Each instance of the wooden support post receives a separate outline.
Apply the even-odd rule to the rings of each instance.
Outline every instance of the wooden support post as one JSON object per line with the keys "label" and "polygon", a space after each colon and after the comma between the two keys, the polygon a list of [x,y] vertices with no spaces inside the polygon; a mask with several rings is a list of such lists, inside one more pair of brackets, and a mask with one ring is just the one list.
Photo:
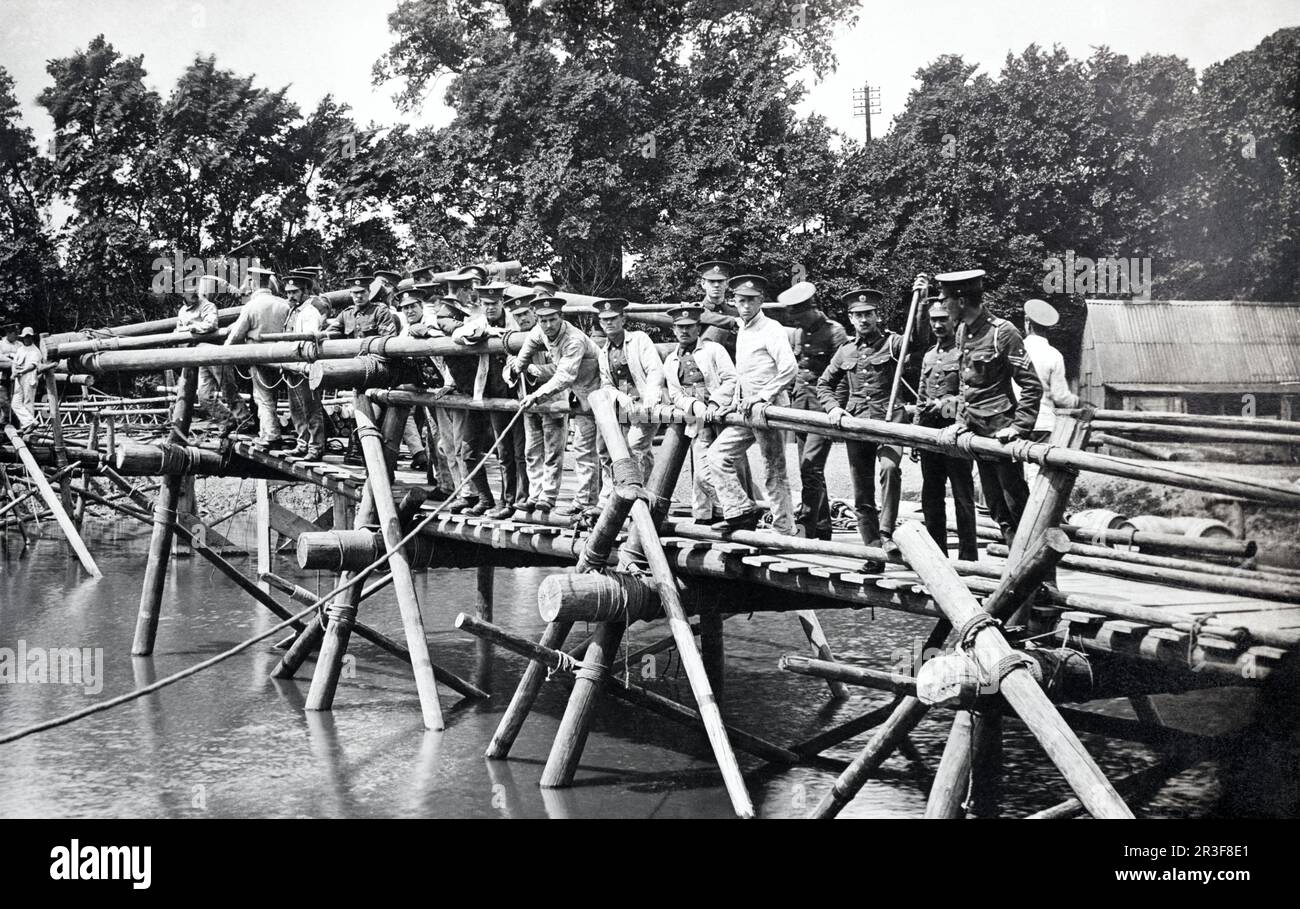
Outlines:
{"label": "wooden support post", "polygon": [[701,610],[698,615],[701,655],[709,682],[720,705],[723,701],[725,672],[725,644],[723,636],[724,614],[717,608],[707,608]]}
{"label": "wooden support post", "polygon": [[1066,534],[1056,526],[1048,528],[1026,545],[1017,561],[1008,560],[1004,573],[996,589],[984,600],[984,609],[996,618],[1003,618],[1019,609],[1051,573],[1058,562],[1069,550],[1071,545]]}
{"label": "wooden support post", "polygon": [[[561,652],[510,633],[494,625],[481,621],[462,613],[455,620],[456,627],[551,669],[557,669],[569,662]],[[605,690],[616,698],[644,708],[672,721],[689,727],[698,732],[704,727],[697,711],[633,683],[607,685]],[[794,752],[752,734],[728,725],[727,730],[738,748],[764,760],[780,764],[797,764],[801,757]]]}
{"label": "wooden support post", "polygon": [[947,741],[929,795],[924,815],[926,819],[956,819],[964,816],[964,804],[970,780],[971,755],[972,715],[970,710],[957,710],[954,714]]}
{"label": "wooden support post", "polygon": [[604,622],[599,625],[583,659],[583,666],[575,672],[575,682],[540,779],[540,786],[544,788],[563,788],[571,785],[593,720],[597,697],[606,678],[626,628],[623,622]]}
{"label": "wooden support post", "polygon": [[[257,572],[259,576],[273,571],[270,515],[271,505],[269,482],[263,479],[255,480],[255,495],[256,509],[255,516],[256,538],[256,554]],[[265,582],[259,581],[258,586],[269,594],[270,586]]]}
{"label": "wooden support post", "polygon": [[[832,787],[815,808],[810,817],[821,819],[833,818],[855,797],[870,776],[892,753],[926,714],[928,707],[914,696],[903,696],[893,708],[888,718],[878,728],[862,751],[839,776]],[[943,646],[951,630],[951,624],[946,618],[936,623],[922,647],[922,653]]]}
{"label": "wooden support post", "polygon": [[410,565],[401,542],[403,533],[393,498],[391,481],[382,438],[375,424],[372,404],[365,395],[356,395],[354,402],[354,413],[357,421],[358,435],[367,467],[368,484],[371,488],[377,515],[388,549],[388,559],[412,665],[426,728],[440,730],[444,724],[424,627]]}
{"label": "wooden support post", "polygon": [[[735,812],[743,818],[753,817],[754,809],[728,737],[687,617],[678,594],[676,579],[660,542],[657,524],[647,503],[639,498],[633,505],[631,515],[651,573],[657,585],[671,631],[676,642],[679,656],[705,725],[712,748]],[[617,462],[631,457],[620,427],[613,401],[605,388],[593,393],[589,398],[597,424],[612,459]]]}
{"label": "wooden support post", "polygon": [[[1024,664],[1016,661],[1016,654],[992,621],[968,633],[970,651],[983,672],[994,679],[1000,676],[1001,693],[1034,734],[1093,816],[1105,818],[1131,818],[1132,814]],[[955,627],[964,628],[979,616],[987,616],[920,522],[910,521],[895,530],[894,537],[908,563],[924,582],[932,598]]]}
{"label": "wooden support post", "polygon": [[354,502],[349,496],[337,491],[333,493],[333,528],[341,529],[354,526],[355,507]]}
{"label": "wooden support post", "polygon": [[[193,475],[183,475],[177,503],[177,513],[178,519],[193,519],[181,522],[193,526],[197,523],[201,523],[197,515],[198,509],[196,499],[195,479]],[[173,538],[172,556],[191,556],[191,550],[187,541],[178,535]]]}
{"label": "wooden support post", "polygon": [[[132,654],[139,656],[151,655],[154,646],[173,534],[173,521],[182,481],[182,475],[165,475],[162,480],[154,505],[154,522],[132,649]],[[170,439],[173,444],[186,444],[190,428],[197,381],[197,367],[182,369],[180,384],[173,409]]]}
{"label": "wooden support post", "polygon": [[[490,623],[493,619],[495,567],[490,563],[478,565],[476,571],[476,617]],[[490,690],[493,659],[493,650],[490,644],[481,640],[476,652],[475,683],[484,690]]]}
{"label": "wooden support post", "polygon": [[34,457],[17,431],[13,426],[5,425],[3,429],[28,475],[53,515],[83,567],[93,577],[98,578],[103,576],[58,496],[50,485]]}
{"label": "wooden support post", "polygon": [[[800,610],[796,614],[801,626],[814,652],[819,659],[831,662],[836,661],[816,613],[812,610]],[[842,682],[827,679],[827,684],[834,699],[839,700],[847,699],[848,695],[847,689]]]}
{"label": "wooden support post", "polygon": [[1002,715],[999,709],[975,711],[970,747],[971,751],[970,772],[970,795],[968,804],[970,816],[976,818],[995,818],[999,816],[1002,772]]}
{"label": "wooden support post", "polygon": [[[68,462],[67,450],[64,444],[62,431],[59,390],[53,369],[47,369],[44,373],[55,454],[56,467],[63,468]],[[72,500],[69,479],[65,477],[60,483],[60,500],[65,513],[72,510]]]}

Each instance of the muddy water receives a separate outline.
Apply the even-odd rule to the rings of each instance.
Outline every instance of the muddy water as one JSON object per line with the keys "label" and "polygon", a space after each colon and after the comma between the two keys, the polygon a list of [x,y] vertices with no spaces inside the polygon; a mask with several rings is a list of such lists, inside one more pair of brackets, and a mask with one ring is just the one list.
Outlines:
{"label": "muddy water", "polygon": [[[486,761],[482,754],[524,664],[512,654],[486,655],[474,639],[451,628],[456,612],[474,609],[474,572],[430,571],[417,578],[433,658],[464,676],[486,678],[496,696],[488,704],[459,702],[444,688],[445,732],[423,731],[413,682],[405,665],[359,640],[330,715],[303,711],[309,676],[285,683],[267,678],[278,656],[269,641],[163,691],[100,715],[0,747],[0,816],[269,817],[727,817],[731,809],[702,737],[618,702],[603,702],[573,789],[544,791],[536,785],[570,686],[559,679],[547,685],[509,761]],[[107,577],[87,580],[52,530],[26,559],[0,558],[0,648],[26,648],[29,664],[34,648],[84,648],[102,655],[102,676],[0,683],[0,731],[9,731],[107,699],[196,663],[270,626],[269,616],[198,558],[173,559],[154,656],[134,659],[129,654],[148,537],[138,524],[88,523],[87,539]],[[794,743],[889,700],[884,694],[856,688],[851,701],[832,705],[822,682],[777,671],[778,656],[807,648],[794,616],[753,615],[729,618],[725,714],[730,721],[780,743]],[[842,611],[822,616],[838,656],[881,669],[928,629],[928,620],[898,614]],[[1020,815],[1059,802],[1071,793],[1022,726],[1007,724],[1004,812]],[[762,816],[793,818],[809,811],[835,778],[834,765],[773,770],[742,754],[752,797]],[[918,817],[925,805],[925,771],[895,756],[844,815]],[[1206,762],[1175,778],[1145,810],[1147,816],[1192,816],[1216,812],[1221,792],[1219,766]],[[534,604],[542,569],[497,571],[495,622],[536,639],[543,628]],[[1217,732],[1249,713],[1248,693],[1158,699],[1166,720]],[[1152,763],[1148,749],[1085,736],[1085,743],[1113,779]],[[690,702],[689,689],[677,660],[661,654],[654,663],[632,669],[657,691]],[[931,769],[937,764],[949,723],[938,713],[915,732],[912,740]],[[363,606],[363,619],[400,640],[402,626],[390,591]],[[300,573],[289,555],[277,557],[276,570],[313,589],[328,590],[332,578]],[[633,648],[649,643],[666,632],[639,626],[630,637]],[[831,758],[851,760],[865,737],[828,751]],[[1126,703],[1110,701],[1099,709],[1131,716]],[[249,523],[240,517],[230,533],[246,539]],[[251,558],[234,561],[252,574]]]}

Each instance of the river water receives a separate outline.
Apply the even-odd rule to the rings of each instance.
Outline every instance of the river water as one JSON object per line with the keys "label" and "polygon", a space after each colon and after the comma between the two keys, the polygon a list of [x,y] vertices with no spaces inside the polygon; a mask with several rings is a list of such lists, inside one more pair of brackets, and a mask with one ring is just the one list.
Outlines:
{"label": "river water", "polygon": [[[489,703],[462,702],[442,688],[447,729],[436,733],[423,730],[414,684],[405,665],[357,638],[332,714],[303,711],[312,663],[292,682],[267,678],[278,657],[271,640],[155,694],[78,722],[0,746],[0,817],[729,817],[732,810],[702,736],[617,701],[603,700],[573,788],[543,791],[537,783],[570,686],[563,680],[548,682],[508,761],[487,761],[482,755],[525,663],[513,654],[486,655],[475,639],[452,628],[456,612],[474,610],[475,572],[437,569],[416,576],[433,659],[465,677],[486,679],[494,696]],[[0,683],[0,732],[8,732],[136,688],[209,657],[274,624],[270,616],[199,558],[173,558],[154,656],[133,659],[130,650],[148,539],[147,528],[126,520],[88,522],[85,536],[106,577],[89,581],[52,528],[21,561],[14,545],[0,563],[0,648],[36,648],[81,648],[102,655],[102,678]],[[823,682],[777,670],[779,655],[808,648],[793,615],[735,616],[726,622],[728,654],[724,715],[731,722],[781,744],[797,742],[890,700],[884,693],[857,688],[848,702],[831,703]],[[882,669],[927,631],[931,620],[895,613],[845,610],[821,615],[837,657]],[[1003,813],[1021,815],[1069,798],[1068,788],[1022,725],[1005,724]],[[838,772],[833,765],[774,769],[741,754],[751,794],[762,817],[798,817],[810,811]],[[842,814],[863,817],[919,817],[925,805],[925,770],[895,755]],[[1222,768],[1207,761],[1175,777],[1141,812],[1154,817],[1198,816],[1222,812]],[[1156,699],[1166,721],[1214,733],[1249,714],[1249,692],[1221,691]],[[495,622],[536,640],[543,628],[534,598],[545,569],[499,570],[496,574]],[[1112,780],[1154,762],[1149,749],[1084,735],[1085,744]],[[678,661],[663,653],[652,664],[633,666],[633,675],[662,694],[693,703]],[[915,731],[912,741],[931,770],[938,765],[949,717],[938,711]],[[361,619],[401,640],[401,625],[391,590],[365,603]],[[290,553],[276,557],[276,570],[315,590],[328,590],[333,576],[299,572]],[[660,627],[637,626],[630,637],[634,649],[666,634]],[[849,761],[867,740],[864,736],[826,752],[830,758]],[[1131,717],[1125,702],[1094,704],[1093,708]],[[250,520],[238,518],[230,535],[247,540]],[[233,558],[251,576],[252,558]]]}

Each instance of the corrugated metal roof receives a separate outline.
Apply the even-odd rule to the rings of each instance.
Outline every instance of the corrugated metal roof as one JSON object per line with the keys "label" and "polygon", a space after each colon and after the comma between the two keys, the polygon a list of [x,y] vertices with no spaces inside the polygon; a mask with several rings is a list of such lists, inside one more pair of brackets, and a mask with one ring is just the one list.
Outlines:
{"label": "corrugated metal roof", "polygon": [[1221,386],[1292,384],[1300,381],[1300,304],[1239,301],[1137,301],[1087,300],[1087,320],[1084,336],[1084,350],[1091,347],[1100,375],[1093,378],[1103,384]]}

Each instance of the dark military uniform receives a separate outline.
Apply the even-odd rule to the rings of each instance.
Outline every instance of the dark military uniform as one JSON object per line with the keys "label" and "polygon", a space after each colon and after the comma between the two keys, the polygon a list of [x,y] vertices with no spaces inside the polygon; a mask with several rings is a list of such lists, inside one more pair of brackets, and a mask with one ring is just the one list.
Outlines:
{"label": "dark military uniform", "polygon": [[384,303],[367,303],[358,306],[354,304],[343,310],[339,318],[343,337],[358,339],[374,337],[392,337],[398,334],[398,322],[391,309]]}
{"label": "dark military uniform", "polygon": [[704,311],[699,314],[700,323],[704,326],[700,338],[722,344],[734,361],[735,356],[737,335],[737,318],[730,306],[725,303],[715,307],[711,303],[702,300],[699,305],[704,306]]}
{"label": "dark military uniform", "polygon": [[[502,507],[528,498],[529,488],[525,457],[525,435],[522,421],[517,421],[511,427],[512,413],[503,411],[493,411],[484,415],[480,426],[479,441],[487,444],[475,451],[475,462],[485,456],[494,439],[505,434],[505,438],[497,449],[503,488]],[[495,398],[515,398],[517,394],[514,388],[506,383],[502,373],[510,354],[503,353],[489,355],[485,396]],[[497,320],[488,322],[492,327],[504,329],[507,324],[504,312]]]}
{"label": "dark military uniform", "polygon": [[[841,404],[836,389],[847,379],[848,397],[843,406],[851,416],[885,420],[894,376],[903,345],[901,336],[889,331],[869,337],[859,335],[838,349],[817,382],[817,396],[826,412]],[[901,452],[894,446],[865,441],[845,441],[854,493],[854,508],[860,535],[866,545],[875,546],[891,534],[896,521],[901,490]],[[882,461],[880,478],[884,512],[877,509],[874,484],[875,465],[878,453]]]}
{"label": "dark military uniform", "polygon": [[[931,535],[942,550],[948,553],[945,493],[947,484],[951,483],[959,542],[959,559],[975,560],[978,554],[972,466],[970,460],[922,450],[919,455],[923,480],[921,498],[924,521]],[[938,343],[925,354],[920,377],[918,407],[914,422],[925,427],[940,428],[954,423],[960,395],[961,350],[951,338],[945,348]]]}
{"label": "dark military uniform", "polygon": [[[800,432],[795,434],[799,452],[802,502],[796,516],[797,522],[803,523],[806,537],[827,540],[832,538],[832,526],[824,469],[834,441],[826,436]],[[848,342],[848,334],[841,324],[822,315],[814,325],[802,330],[798,353],[798,366],[791,406],[817,412],[825,412],[817,393],[816,384],[838,349]],[[844,395],[841,389],[836,400]]]}
{"label": "dark military uniform", "polygon": [[[957,419],[978,436],[990,437],[1003,428],[1013,425],[1025,439],[1033,432],[1042,393],[1041,382],[1024,347],[1022,336],[1010,322],[982,310],[972,323],[958,326],[956,336],[960,359],[960,402]],[[1009,545],[1027,502],[1028,490],[1021,464],[1015,461],[981,460],[977,464],[987,506]],[[1018,401],[1012,387],[1013,379],[1022,391]]]}

